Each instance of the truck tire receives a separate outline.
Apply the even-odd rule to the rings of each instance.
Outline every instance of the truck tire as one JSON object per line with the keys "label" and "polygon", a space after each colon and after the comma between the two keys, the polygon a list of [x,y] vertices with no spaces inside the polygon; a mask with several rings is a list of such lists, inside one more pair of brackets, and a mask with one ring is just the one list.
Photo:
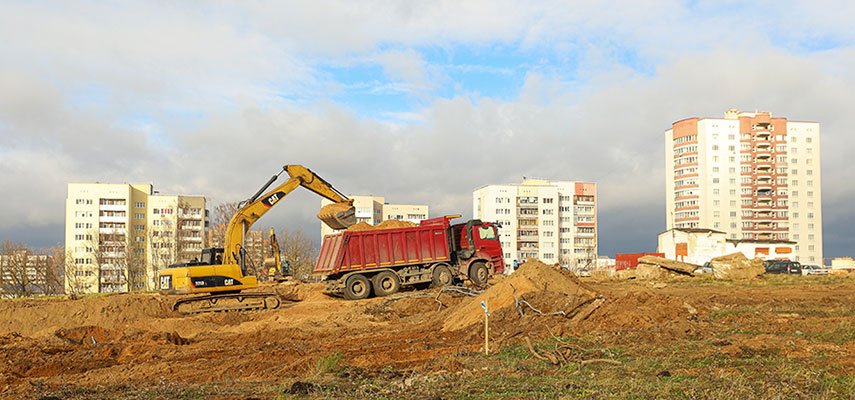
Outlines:
{"label": "truck tire", "polygon": [[434,267],[432,274],[432,283],[434,287],[442,287],[447,286],[451,284],[453,280],[453,276],[451,271],[449,267],[445,265],[438,265]]}
{"label": "truck tire", "polygon": [[382,271],[373,277],[373,286],[374,294],[378,297],[386,296],[397,292],[400,288],[400,280],[397,274],[391,271]]}
{"label": "truck tire", "polygon": [[347,278],[344,290],[344,296],[349,300],[358,300],[367,298],[371,292],[371,285],[368,279],[364,275],[356,274]]}
{"label": "truck tire", "polygon": [[469,273],[469,277],[473,284],[478,286],[482,286],[486,284],[489,277],[489,270],[488,272],[485,262],[479,261],[474,263],[470,266]]}

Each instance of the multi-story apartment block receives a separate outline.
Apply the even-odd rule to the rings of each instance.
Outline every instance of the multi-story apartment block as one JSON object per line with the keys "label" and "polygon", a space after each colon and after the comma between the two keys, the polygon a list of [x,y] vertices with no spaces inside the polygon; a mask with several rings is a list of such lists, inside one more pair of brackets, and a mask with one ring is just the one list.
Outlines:
{"label": "multi-story apartment block", "polygon": [[666,196],[667,228],[709,228],[726,232],[729,240],[744,240],[771,241],[790,240],[795,242],[795,259],[804,262],[822,262],[822,233],[819,122],[788,121],[786,117],[772,117],[770,112],[741,112],[732,108],[726,112],[724,118],[690,118],[675,122],[665,133],[666,163]]}
{"label": "multi-story apartment block", "polygon": [[69,183],[66,205],[66,248],[67,256],[66,291],[70,293],[123,292],[133,290],[154,289],[158,271],[171,263],[190,260],[198,257],[207,224],[207,215],[204,196],[177,196],[155,195],[151,184],[145,184]]}
{"label": "multi-story apartment block", "polygon": [[525,178],[520,185],[486,185],[473,191],[473,216],[477,219],[501,223],[499,230],[507,270],[512,272],[512,261],[517,260],[520,264],[533,257],[549,264],[557,263],[567,269],[578,271],[595,266],[597,257],[597,201],[596,183],[564,181],[553,181]]}
{"label": "multi-story apartment block", "polygon": [[[348,195],[349,198],[354,200],[355,214],[357,223],[364,222],[370,225],[375,225],[387,220],[401,220],[416,223],[428,218],[429,214],[429,206],[425,205],[415,205],[391,204],[385,203],[385,198],[380,196]],[[331,228],[321,222],[321,237],[334,233],[339,231]],[[322,198],[321,203],[321,207],[331,204],[331,201]]]}

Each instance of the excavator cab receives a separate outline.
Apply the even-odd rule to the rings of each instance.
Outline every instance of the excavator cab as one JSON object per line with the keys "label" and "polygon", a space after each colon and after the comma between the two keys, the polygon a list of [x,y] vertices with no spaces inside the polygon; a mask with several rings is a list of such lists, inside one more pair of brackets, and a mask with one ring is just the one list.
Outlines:
{"label": "excavator cab", "polygon": [[217,265],[222,264],[224,249],[222,248],[206,248],[202,250],[200,263],[204,265]]}

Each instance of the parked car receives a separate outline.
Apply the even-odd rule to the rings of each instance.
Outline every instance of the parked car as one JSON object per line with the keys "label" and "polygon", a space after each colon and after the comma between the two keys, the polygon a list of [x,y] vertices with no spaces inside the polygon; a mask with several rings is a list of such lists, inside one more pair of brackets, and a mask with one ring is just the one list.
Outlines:
{"label": "parked car", "polygon": [[826,269],[817,265],[802,265],[802,275],[828,275],[829,271]]}
{"label": "parked car", "polygon": [[693,271],[695,274],[712,274],[712,270],[710,262],[705,262],[702,267],[697,269]]}
{"label": "parked car", "polygon": [[768,260],[764,262],[764,266],[766,273],[771,274],[787,274],[802,275],[802,267],[800,263],[795,261],[785,260]]}

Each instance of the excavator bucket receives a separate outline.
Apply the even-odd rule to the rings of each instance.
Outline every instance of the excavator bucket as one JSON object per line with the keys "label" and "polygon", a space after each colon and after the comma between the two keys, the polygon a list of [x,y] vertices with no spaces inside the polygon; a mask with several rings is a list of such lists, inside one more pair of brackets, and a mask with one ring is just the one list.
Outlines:
{"label": "excavator bucket", "polygon": [[334,203],[323,207],[317,216],[321,220],[330,227],[334,229],[345,229],[355,224],[356,223],[355,210],[352,204],[352,201],[346,201],[344,202]]}

